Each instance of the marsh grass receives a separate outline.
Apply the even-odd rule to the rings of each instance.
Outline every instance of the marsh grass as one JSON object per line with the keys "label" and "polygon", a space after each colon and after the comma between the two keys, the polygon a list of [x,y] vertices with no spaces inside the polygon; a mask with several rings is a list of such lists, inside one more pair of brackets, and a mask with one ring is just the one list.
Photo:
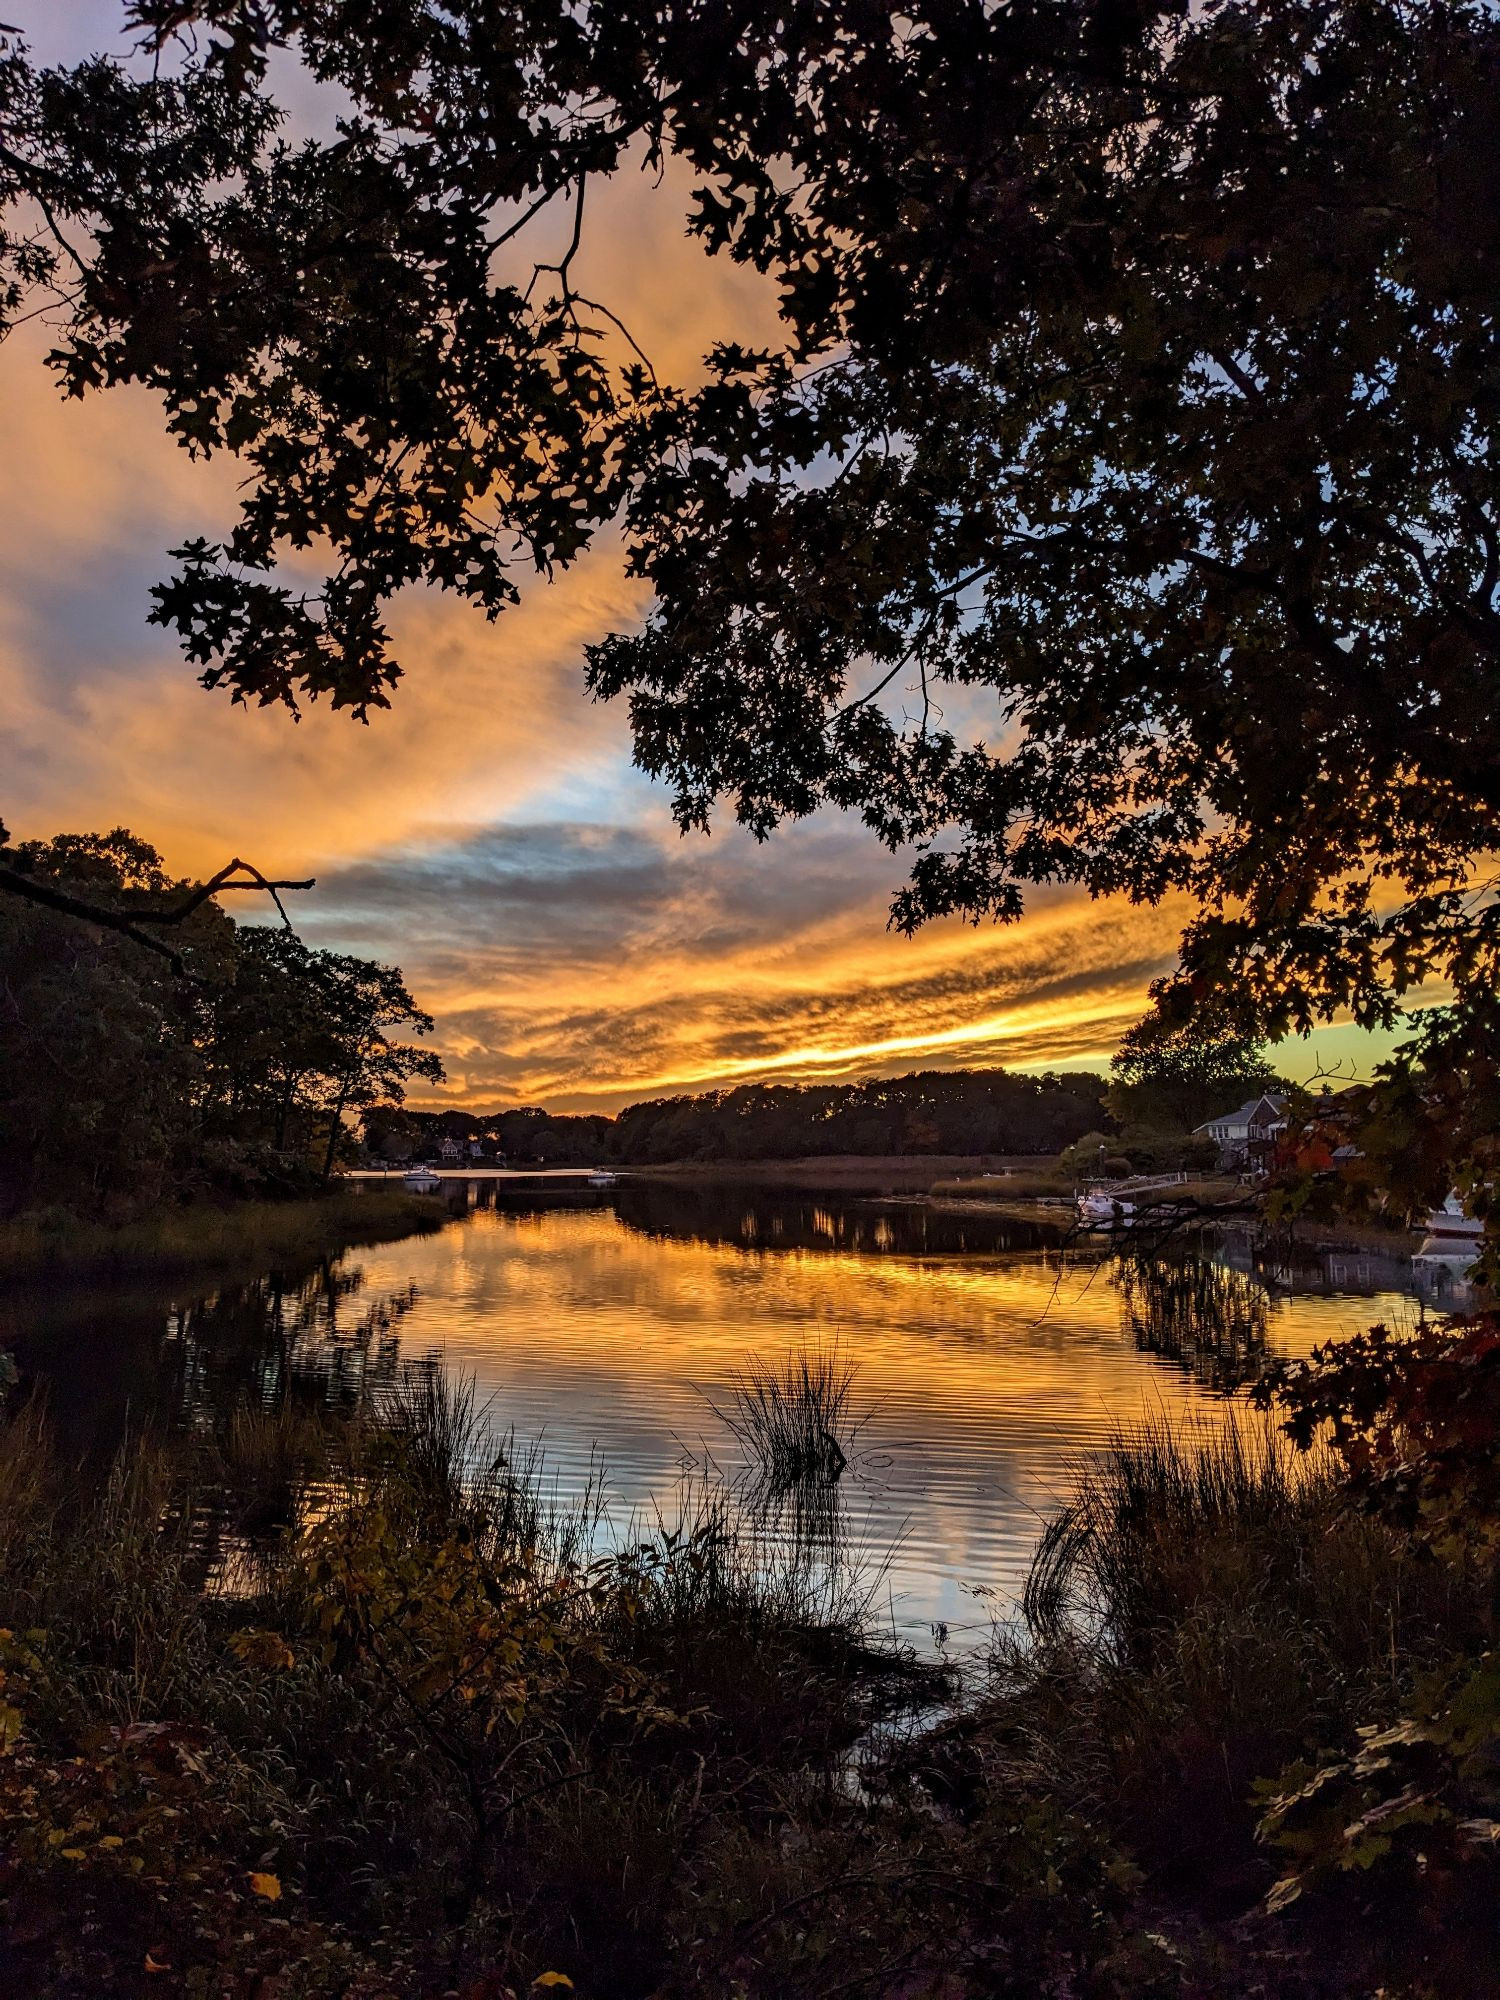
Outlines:
{"label": "marsh grass", "polygon": [[[246,1901],[243,1884],[255,1870],[285,1882],[302,1930],[299,1992],[344,1992],[355,1970],[379,1967],[380,1989],[424,1995],[493,1971],[521,1991],[544,1969],[566,1969],[581,1990],[627,1997],[658,1991],[674,1949],[712,1961],[733,1939],[705,1943],[697,1927],[702,1854],[772,1841],[799,1815],[831,1811],[851,1744],[900,1693],[909,1662],[863,1629],[859,1591],[743,1534],[737,1506],[708,1486],[601,1552],[603,1481],[574,1503],[559,1502],[539,1456],[517,1451],[467,1385],[415,1367],[350,1414],[248,1405],[209,1433],[134,1437],[92,1489],[55,1456],[36,1407],[16,1412],[0,1438],[0,1627],[34,1635],[35,1661],[0,1691],[24,1718],[17,1761],[0,1759],[0,1838],[22,1842],[39,1901],[37,1957],[0,1969],[38,1991],[132,1992],[153,1939],[232,1954],[248,1991],[287,1960],[281,1913]],[[112,1940],[87,1961],[69,1956],[84,1934]]]}
{"label": "marsh grass", "polygon": [[354,1193],[347,1190],[306,1201],[244,1202],[222,1207],[207,1203],[163,1209],[130,1224],[112,1225],[91,1222],[60,1209],[19,1217],[0,1225],[0,1276],[17,1279],[64,1271],[73,1276],[90,1272],[153,1273],[265,1266],[276,1261],[324,1258],[345,1248],[434,1231],[442,1226],[446,1212],[438,1199],[391,1192]]}
{"label": "marsh grass", "polygon": [[934,1180],[928,1191],[933,1197],[1003,1203],[1012,1203],[1039,1200],[1068,1200],[1074,1189],[1074,1179],[1054,1164],[1045,1163],[1036,1167],[972,1176],[953,1177]]}
{"label": "marsh grass", "polygon": [[997,1637],[987,1724],[1010,1769],[1071,1808],[1105,1823],[1161,1884],[1212,1912],[1249,1905],[1269,1883],[1269,1863],[1255,1845],[1254,1782],[1395,1712],[1417,1673],[1470,1640],[1484,1611],[1474,1592],[1403,1536],[1351,1507],[1332,1460],[1316,1452],[1299,1456],[1272,1424],[1248,1419],[1203,1430],[1160,1422],[1124,1433],[1082,1469],[1074,1498],[1045,1528],[1025,1591],[1026,1635]]}
{"label": "marsh grass", "polygon": [[[872,1729],[901,1702],[931,1704],[934,1679],[876,1641],[858,1580],[746,1530],[738,1496],[704,1482],[668,1521],[636,1519],[602,1554],[603,1487],[569,1506],[464,1384],[413,1368],[343,1415],[250,1405],[207,1435],[135,1438],[93,1488],[56,1457],[35,1407],[14,1411],[0,1436],[0,1699],[21,1729],[0,1765],[0,1984],[41,1995],[135,1996],[166,1939],[180,1990],[348,1995],[526,1992],[546,1970],[610,2000],[739,1993],[749,2000],[930,1993],[972,2000],[1318,1997],[1374,1990],[1340,1964],[1306,1967],[1250,1919],[1272,1871],[1254,1841],[1253,1782],[1392,1709],[1424,1663],[1469,1642],[1484,1608],[1443,1568],[1347,1504],[1331,1467],[1256,1429],[1135,1431],[1090,1465],[1036,1558],[1025,1639],[998,1642],[985,1691],[940,1727],[871,1754]],[[848,1377],[828,1369],[837,1397],[812,1402],[852,1436]],[[213,1589],[210,1570],[234,1543],[235,1588]]]}
{"label": "marsh grass", "polygon": [[1272,1423],[1252,1420],[1201,1426],[1174,1425],[1163,1420],[1116,1432],[1104,1450],[1084,1466],[1074,1499],[1048,1521],[1033,1559],[1023,1599],[1023,1614],[1032,1632],[1045,1640],[1071,1629],[1128,1662],[1149,1646],[1151,1636],[1201,1590],[1206,1556],[1220,1578],[1242,1559],[1260,1575],[1276,1575],[1288,1560],[1300,1571],[1307,1561],[1310,1522],[1324,1519],[1337,1503],[1333,1466],[1324,1458],[1299,1454]]}
{"label": "marsh grass", "polygon": [[868,1415],[855,1419],[850,1405],[858,1366],[835,1343],[825,1347],[804,1346],[779,1361],[751,1355],[730,1377],[728,1400],[709,1404],[773,1490],[783,1491],[806,1485],[833,1485],[847,1467],[849,1454]]}

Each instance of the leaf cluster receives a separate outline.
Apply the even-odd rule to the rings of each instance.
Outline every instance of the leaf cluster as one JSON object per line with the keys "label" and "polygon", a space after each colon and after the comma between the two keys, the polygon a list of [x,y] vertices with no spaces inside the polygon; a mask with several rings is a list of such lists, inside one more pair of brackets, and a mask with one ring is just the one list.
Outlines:
{"label": "leaf cluster", "polygon": [[[850,810],[913,865],[894,920],[1018,915],[1029,884],[1066,880],[1138,898],[1193,897],[1177,1008],[1229,993],[1274,1034],[1342,1009],[1377,1024],[1422,980],[1449,979],[1462,999],[1496,984],[1498,929],[1484,871],[1496,845],[1500,534],[1493,498],[1500,26],[1481,0],[1162,0],[1122,7],[1053,0],[996,8],[806,0],[781,8],[412,0],[136,0],[137,58],[40,71],[11,36],[0,53],[0,188],[10,317],[51,305],[64,388],[146,383],[187,449],[241,461],[245,499],[227,539],[189,541],[156,606],[208,679],[243,700],[384,705],[397,676],[384,610],[395,591],[435,583],[497,616],[527,570],[551,573],[616,521],[655,602],[647,622],[590,650],[593,692],[628,699],[640,763],[672,784],[682,824],[704,825],[721,799],[758,835],[825,802]],[[776,286],[783,325],[768,348],[725,339],[696,387],[660,382],[610,305],[577,290],[592,185],[672,157],[691,179],[690,233]],[[287,137],[277,77],[293,64],[337,110],[308,137]],[[321,590],[288,579],[286,558],[328,551]]]}
{"label": "leaf cluster", "polygon": [[[288,929],[237,925],[212,898],[199,902],[172,936],[191,979],[128,934],[31,900],[0,897],[0,1210],[71,1208],[116,1221],[164,1199],[305,1191],[334,1164],[345,1116],[380,1099],[399,1101],[410,1079],[441,1080],[442,1066],[434,1052],[396,1038],[403,1027],[425,1036],[433,1027],[394,968],[307,946]],[[85,907],[124,917],[197,894],[193,884],[171,881],[154,849],[125,830],[0,846],[0,866]]]}

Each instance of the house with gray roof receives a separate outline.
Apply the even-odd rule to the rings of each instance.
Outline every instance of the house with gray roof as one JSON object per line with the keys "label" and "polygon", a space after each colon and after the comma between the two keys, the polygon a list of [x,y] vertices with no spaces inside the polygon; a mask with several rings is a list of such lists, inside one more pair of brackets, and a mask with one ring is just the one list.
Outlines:
{"label": "house with gray roof", "polygon": [[1282,1095],[1263,1093],[1230,1111],[1208,1120],[1195,1129],[1195,1135],[1213,1139],[1220,1149],[1219,1165],[1224,1168],[1262,1167],[1266,1156],[1288,1126],[1287,1101]]}

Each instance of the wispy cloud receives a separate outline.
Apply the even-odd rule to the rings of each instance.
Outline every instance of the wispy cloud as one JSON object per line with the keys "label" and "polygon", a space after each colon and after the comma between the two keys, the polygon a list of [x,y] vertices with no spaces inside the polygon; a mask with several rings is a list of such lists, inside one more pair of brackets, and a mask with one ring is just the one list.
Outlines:
{"label": "wispy cloud", "polygon": [[440,1016],[452,1096],[465,1101],[545,1098],[556,1105],[608,1107],[643,1095],[767,1075],[798,1077],[990,1061],[1061,1063],[1108,1049],[1140,1010],[1145,982],[1168,960],[1178,914],[1099,905],[1055,892],[1041,896],[1027,922],[1009,930],[937,925],[910,941],[885,930],[885,905],[900,865],[851,824],[823,816],[757,846],[736,829],[712,840],[682,839],[650,813],[629,824],[538,823],[480,829],[463,839],[368,859],[325,877],[313,933],[329,942],[399,956]]}
{"label": "wispy cloud", "polygon": [[[1176,917],[1045,894],[1020,928],[1000,932],[939,925],[911,942],[886,932],[886,903],[902,869],[854,826],[822,816],[759,847],[735,828],[681,842],[659,793],[631,770],[625,714],[583,700],[582,655],[587,640],[640,618],[645,601],[607,536],[582,563],[491,626],[457,600],[413,591],[397,603],[391,623],[408,672],[393,710],[365,727],[315,708],[297,725],[278,710],[245,710],[200,689],[169,637],[148,625],[149,592],[178,540],[228,526],[237,497],[233,464],[196,465],[164,438],[156,401],[135,390],[63,405],[41,363],[49,334],[34,326],[0,349],[0,449],[9,474],[0,493],[0,816],[21,835],[126,823],[157,843],[178,871],[205,871],[237,851],[276,871],[319,876],[298,917],[314,939],[399,962],[439,1021],[453,1099],[608,1106],[648,1093],[756,1075],[809,1076],[971,1061],[1065,1062],[1109,1048],[1172,947]],[[615,305],[665,374],[688,378],[712,338],[766,336],[775,312],[767,284],[684,240],[685,178],[674,169],[659,186],[632,171],[591,203],[581,280]],[[112,34],[118,9],[80,3],[61,34],[58,9],[17,0],[57,57]],[[972,697],[956,695],[950,720],[983,727]]]}

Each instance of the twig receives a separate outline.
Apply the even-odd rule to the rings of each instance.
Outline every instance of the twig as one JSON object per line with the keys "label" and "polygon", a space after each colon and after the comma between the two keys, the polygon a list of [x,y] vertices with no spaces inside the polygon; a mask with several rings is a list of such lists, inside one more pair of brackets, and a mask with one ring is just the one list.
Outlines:
{"label": "twig", "polygon": [[146,924],[168,927],[181,924],[215,894],[229,890],[262,891],[270,895],[287,929],[293,927],[278,892],[311,889],[315,880],[270,879],[251,864],[237,857],[177,903],[160,909],[144,905],[126,911],[86,900],[14,867],[0,864],[0,890],[127,937],[167,960],[176,975],[185,976],[183,956],[166,942],[139,927]]}

